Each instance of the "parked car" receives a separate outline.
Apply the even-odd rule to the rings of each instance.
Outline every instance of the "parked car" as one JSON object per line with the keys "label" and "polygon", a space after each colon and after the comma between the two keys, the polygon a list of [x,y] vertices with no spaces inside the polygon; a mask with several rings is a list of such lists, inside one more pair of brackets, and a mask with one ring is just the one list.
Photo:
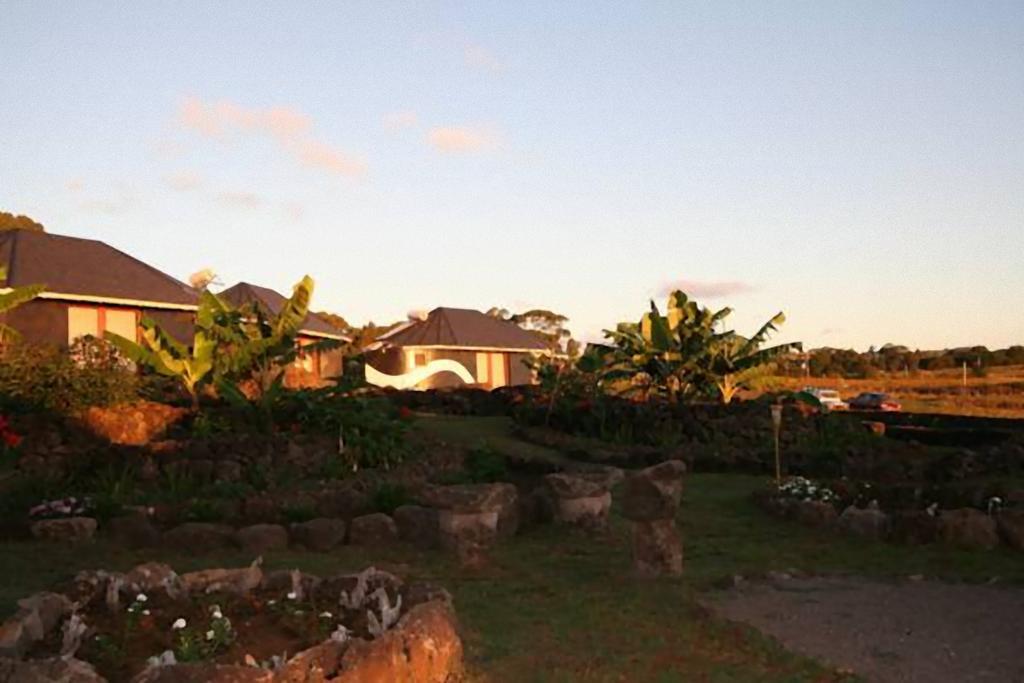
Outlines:
{"label": "parked car", "polygon": [[849,401],[849,408],[856,410],[866,410],[890,412],[899,411],[903,408],[900,403],[890,398],[887,394],[874,392],[864,392]]}
{"label": "parked car", "polygon": [[847,403],[841,399],[838,391],[809,386],[803,388],[801,391],[815,397],[825,412],[848,410],[849,407]]}

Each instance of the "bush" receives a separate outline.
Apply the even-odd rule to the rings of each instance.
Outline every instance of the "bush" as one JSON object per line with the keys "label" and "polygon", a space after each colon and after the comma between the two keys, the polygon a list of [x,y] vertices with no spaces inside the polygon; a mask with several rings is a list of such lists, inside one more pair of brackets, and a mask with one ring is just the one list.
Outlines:
{"label": "bush", "polygon": [[376,512],[380,512],[391,515],[398,508],[411,502],[411,499],[406,488],[400,484],[393,484],[385,482],[378,485],[371,499],[371,507]]}
{"label": "bush", "polygon": [[505,456],[487,446],[475,448],[468,452],[464,459],[464,465],[466,476],[471,483],[491,483],[507,481],[508,475],[508,469]]}
{"label": "bush", "polygon": [[4,347],[0,352],[0,408],[6,407],[24,410],[46,410],[64,413],[73,413],[92,406],[103,406],[132,401],[138,397],[139,380],[132,366],[124,360],[109,342],[89,336],[75,341],[67,351],[56,348],[20,344]]}

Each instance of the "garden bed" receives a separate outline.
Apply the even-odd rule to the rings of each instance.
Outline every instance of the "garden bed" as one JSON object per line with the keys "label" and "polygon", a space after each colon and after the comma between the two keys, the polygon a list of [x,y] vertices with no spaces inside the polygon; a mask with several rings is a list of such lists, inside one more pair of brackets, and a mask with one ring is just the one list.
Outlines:
{"label": "garden bed", "polygon": [[[391,574],[370,568],[360,573],[323,579],[296,571],[265,574],[256,561],[248,568],[203,570],[178,576],[167,565],[144,564],[126,573],[82,572],[58,593],[37,594],[20,602],[20,612],[2,625],[0,669],[31,671],[53,666],[54,660],[76,661],[96,676],[80,680],[115,681],[210,680],[215,672],[232,672],[232,681],[362,681],[372,672],[383,680],[442,683],[461,669],[461,649],[447,592],[425,584],[407,585]],[[403,648],[405,657],[393,658],[395,647]]]}

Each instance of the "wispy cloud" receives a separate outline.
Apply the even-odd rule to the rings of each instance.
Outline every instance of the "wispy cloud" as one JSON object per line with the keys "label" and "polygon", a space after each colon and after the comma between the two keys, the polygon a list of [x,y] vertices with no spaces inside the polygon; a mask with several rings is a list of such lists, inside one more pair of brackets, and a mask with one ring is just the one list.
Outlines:
{"label": "wispy cloud", "polygon": [[354,177],[363,175],[366,171],[366,165],[364,161],[337,148],[314,136],[314,126],[311,117],[299,110],[289,107],[276,107],[268,109],[248,108],[229,101],[208,103],[194,97],[187,97],[179,108],[177,120],[181,126],[210,139],[226,141],[239,134],[260,135],[273,139],[283,151],[302,165],[340,175]]}
{"label": "wispy cloud", "polygon": [[172,189],[182,192],[197,190],[202,186],[202,178],[196,173],[188,171],[181,171],[164,176],[163,180],[166,185]]}
{"label": "wispy cloud", "polygon": [[755,287],[748,283],[740,281],[705,281],[681,279],[664,283],[658,290],[659,295],[666,295],[676,290],[681,290],[691,297],[709,299],[714,299],[741,294],[754,291]]}
{"label": "wispy cloud", "polygon": [[482,129],[469,127],[455,126],[451,127],[436,127],[427,132],[427,143],[437,150],[446,153],[471,153],[491,150],[497,147],[499,140],[498,136],[490,131]]}
{"label": "wispy cloud", "polygon": [[467,65],[474,68],[494,73],[498,73],[504,70],[505,66],[493,53],[479,45],[473,44],[465,46],[464,53],[464,58]]}
{"label": "wispy cloud", "polygon": [[221,203],[226,205],[247,208],[258,208],[264,205],[264,200],[259,196],[252,192],[238,191],[225,191],[216,195],[216,200]]}
{"label": "wispy cloud", "polygon": [[418,122],[418,117],[416,111],[403,111],[386,114],[383,118],[383,125],[384,129],[391,132],[395,132],[416,126]]}

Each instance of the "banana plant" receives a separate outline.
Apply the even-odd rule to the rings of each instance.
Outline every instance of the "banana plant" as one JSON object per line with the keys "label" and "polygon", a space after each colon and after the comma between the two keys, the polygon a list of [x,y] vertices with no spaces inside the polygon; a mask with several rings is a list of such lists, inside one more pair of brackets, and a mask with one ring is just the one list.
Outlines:
{"label": "banana plant", "polygon": [[774,361],[787,353],[803,350],[800,342],[777,345],[769,348],[760,348],[785,320],[784,314],[780,312],[763,325],[753,337],[745,338],[733,332],[729,332],[719,336],[713,346],[710,361],[709,373],[723,403],[729,404],[739,390],[752,387],[766,376],[774,366]]}
{"label": "banana plant", "polygon": [[191,399],[193,408],[198,408],[199,387],[211,376],[214,369],[219,341],[224,337],[232,309],[212,293],[205,291],[201,294],[196,316],[192,344],[187,346],[170,335],[150,318],[143,318],[140,324],[141,343],[126,338],[110,331],[104,332],[104,337],[109,341],[128,359],[140,365],[148,366],[160,374],[177,378]]}
{"label": "banana plant", "polygon": [[261,393],[269,391],[282,368],[295,360],[300,353],[337,348],[341,343],[334,340],[323,340],[300,347],[297,342],[298,334],[308,314],[315,284],[312,278],[307,275],[295,285],[291,296],[276,315],[270,315],[257,305],[245,306],[233,315],[239,324],[227,326],[231,336],[225,338],[225,352],[219,360],[219,373],[227,382],[254,379]]}
{"label": "banana plant", "polygon": [[[784,320],[782,313],[775,316],[752,337],[747,339],[730,330],[720,331],[723,322],[733,311],[728,307],[715,311],[698,304],[681,291],[674,291],[669,296],[664,316],[654,302],[638,323],[620,323],[615,330],[606,330],[605,335],[614,344],[605,371],[606,379],[631,380],[631,389],[645,392],[656,391],[674,402],[684,397],[717,392],[727,404],[739,389],[750,385],[772,360],[792,350],[801,348],[799,344],[786,344],[766,349],[759,348]],[[645,377],[646,381],[638,382],[637,377]]]}
{"label": "banana plant", "polygon": [[[29,285],[10,289],[0,295],[0,316],[25,303],[39,296],[45,289],[45,285]],[[20,334],[12,327],[0,322],[0,346],[20,339]],[[0,268],[0,283],[6,278],[6,268]]]}

